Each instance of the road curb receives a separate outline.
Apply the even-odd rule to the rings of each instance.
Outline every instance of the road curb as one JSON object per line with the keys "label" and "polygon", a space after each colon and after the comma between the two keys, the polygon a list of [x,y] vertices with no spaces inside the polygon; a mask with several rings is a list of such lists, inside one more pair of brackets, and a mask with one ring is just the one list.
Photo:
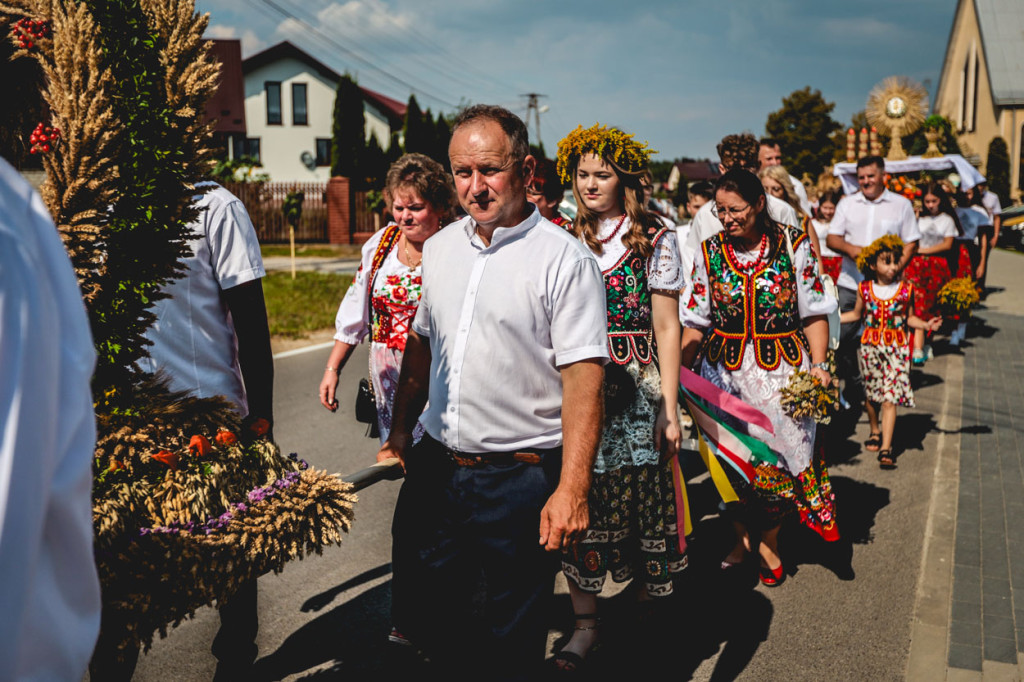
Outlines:
{"label": "road curb", "polygon": [[905,677],[908,682],[936,682],[947,679],[948,642],[952,591],[952,578],[959,478],[960,436],[962,417],[964,359],[962,355],[950,355],[944,379],[942,410],[937,419],[938,436],[936,460],[923,548],[912,622],[911,643]]}

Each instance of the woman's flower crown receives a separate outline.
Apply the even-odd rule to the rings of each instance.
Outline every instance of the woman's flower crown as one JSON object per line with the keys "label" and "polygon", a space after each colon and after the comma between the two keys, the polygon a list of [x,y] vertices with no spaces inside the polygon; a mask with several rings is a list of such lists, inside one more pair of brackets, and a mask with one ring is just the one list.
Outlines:
{"label": "woman's flower crown", "polygon": [[856,264],[861,273],[867,276],[871,274],[871,267],[876,262],[876,258],[879,253],[887,251],[897,252],[902,252],[904,247],[904,243],[898,235],[892,234],[888,234],[880,237],[867,246],[862,249],[856,259]]}
{"label": "woman's flower crown", "polygon": [[648,165],[651,155],[658,152],[649,148],[646,141],[642,143],[635,141],[632,134],[628,134],[616,128],[596,124],[590,128],[584,129],[581,124],[558,143],[557,170],[559,177],[567,184],[571,184],[574,163],[584,154],[591,153],[609,159],[625,171],[631,173],[638,173],[644,170]]}

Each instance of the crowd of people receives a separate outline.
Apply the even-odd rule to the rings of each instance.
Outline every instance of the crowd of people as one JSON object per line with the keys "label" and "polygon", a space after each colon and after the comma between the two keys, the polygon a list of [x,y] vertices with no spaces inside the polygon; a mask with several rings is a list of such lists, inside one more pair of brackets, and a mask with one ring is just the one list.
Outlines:
{"label": "crowd of people", "polygon": [[[876,453],[881,468],[896,468],[896,406],[913,406],[910,371],[931,357],[929,337],[948,329],[953,347],[965,336],[963,324],[944,324],[935,300],[939,287],[957,275],[984,283],[986,256],[999,227],[984,206],[984,187],[959,189],[947,180],[925,184],[919,206],[886,188],[884,159],[866,156],[856,164],[860,192],[844,197],[838,183],[809,189],[785,170],[777,141],[730,134],[718,144],[721,177],[688,186],[684,212],[675,214],[654,200],[647,145],[612,127],[577,128],[559,143],[557,160],[532,157],[522,121],[500,107],[473,106],[456,119],[450,146],[451,172],[414,153],[398,160],[386,180],[394,221],[365,244],[360,270],[338,311],[336,340],[320,388],[320,402],[333,412],[338,375],[356,344],[371,336],[370,381],[376,397],[381,462],[396,457],[406,473],[393,520],[392,641],[417,647],[442,664],[468,669],[483,661],[511,679],[525,678],[544,655],[543,607],[559,563],[567,584],[575,622],[571,634],[550,660],[556,675],[580,672],[602,637],[598,597],[608,579],[631,583],[640,614],[650,613],[688,564],[671,464],[691,421],[679,404],[677,374],[690,371],[761,412],[771,424],[732,424],[768,446],[778,461],[759,461],[750,481],[728,474],[739,496],[720,508],[736,529],[734,546],[720,561],[726,572],[756,556],[761,584],[776,587],[787,575],[777,539],[783,520],[791,515],[829,542],[840,537],[821,428],[812,417],[791,417],[779,394],[797,371],[807,372],[824,386],[839,385],[842,409],[866,412],[871,430],[865,448]],[[482,628],[469,615],[483,574]],[[571,220],[558,210],[568,187],[577,207]]]}
{"label": "crowd of people", "polygon": [[[563,676],[586,671],[603,632],[600,596],[608,579],[630,584],[639,619],[655,613],[689,563],[678,457],[693,421],[679,402],[680,376],[692,377],[762,417],[745,423],[723,408],[718,415],[725,427],[763,444],[771,456],[751,461],[749,478],[724,469],[736,495],[719,506],[736,535],[716,565],[725,573],[751,562],[763,586],[774,589],[788,578],[778,534],[790,516],[829,543],[841,537],[822,428],[811,416],[794,417],[784,406],[782,391],[798,372],[841,390],[841,406],[852,415],[864,410],[871,431],[864,446],[885,470],[898,465],[897,407],[914,405],[910,371],[932,358],[930,338],[946,333],[951,347],[963,343],[965,321],[943,319],[936,294],[952,278],[968,278],[983,291],[989,251],[999,238],[999,201],[982,186],[960,187],[953,177],[923,184],[919,205],[885,187],[885,160],[871,155],[856,162],[859,191],[844,197],[837,185],[808,188],[786,171],[778,143],[745,134],[726,135],[718,145],[720,177],[688,186],[684,217],[654,201],[648,146],[613,126],[578,127],[559,142],[556,160],[534,158],[523,121],[502,107],[476,104],[460,112],[452,127],[448,169],[420,153],[395,160],[385,179],[391,221],[364,245],[360,268],[338,309],[335,340],[317,391],[323,407],[336,412],[339,376],[358,344],[371,340],[365,390],[380,463],[396,460],[405,474],[392,521],[391,642],[416,648],[444,671],[484,670],[498,679],[530,679],[546,657],[549,603],[558,571],[568,584],[573,630],[550,659],[549,672]],[[272,429],[273,364],[260,279],[264,274],[254,230],[241,202],[218,186],[203,195],[185,278],[171,285],[153,328],[148,370],[168,375],[173,389],[199,396],[226,395],[245,418],[264,418]],[[256,657],[256,584],[252,581],[220,606],[221,626],[214,644],[219,679],[243,679]],[[83,426],[61,458],[84,511],[92,430]],[[73,310],[62,318],[77,329],[78,346],[92,352],[81,302],[74,298],[66,258],[52,277]],[[116,661],[101,641],[93,658],[92,679],[130,679],[138,652]],[[94,642],[99,625],[97,576],[78,572],[90,595],[80,621]],[[11,640],[46,625],[29,621],[35,593],[18,595]],[[1,187],[42,217],[40,201],[0,165]],[[7,400],[0,407],[36,431],[48,412]],[[93,357],[83,350],[73,391],[63,391],[81,403]],[[30,665],[73,669],[86,653],[84,647],[71,661],[34,659]],[[50,256],[0,252],[25,268]],[[558,210],[568,188],[578,208],[571,220]],[[0,311],[44,296],[27,290],[23,302],[2,298]],[[37,347],[67,360],[75,355],[40,340]],[[54,550],[40,544],[35,561],[52,562]],[[32,336],[24,344],[3,347],[6,354],[24,353]],[[0,504],[20,489],[2,487]]]}

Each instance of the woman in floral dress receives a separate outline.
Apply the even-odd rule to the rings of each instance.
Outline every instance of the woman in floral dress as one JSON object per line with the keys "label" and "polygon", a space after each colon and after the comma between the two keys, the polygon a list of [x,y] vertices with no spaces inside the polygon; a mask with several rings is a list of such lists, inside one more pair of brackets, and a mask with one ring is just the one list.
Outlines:
{"label": "woman in floral dress", "polygon": [[[420,297],[422,251],[424,242],[452,218],[455,194],[450,176],[441,165],[423,154],[405,154],[393,164],[387,173],[385,190],[395,221],[374,234],[363,246],[361,263],[354,280],[340,304],[336,319],[335,339],[319,389],[320,403],[331,412],[337,411],[336,391],[340,372],[359,343],[370,333],[369,374],[377,408],[379,436],[383,444],[391,429],[391,412],[409,325],[416,311]],[[419,424],[414,435],[418,439],[423,433]]]}
{"label": "woman in floral dress", "polygon": [[686,558],[680,550],[670,459],[677,454],[681,438],[678,414],[678,386],[680,335],[677,294],[684,284],[675,232],[646,210],[641,179],[651,151],[618,129],[595,126],[588,129],[578,128],[559,143],[558,170],[564,181],[571,184],[579,209],[570,229],[595,254],[604,274],[607,295],[610,362],[606,367],[606,414],[589,497],[590,527],[580,542],[563,553],[562,561],[575,614],[575,626],[571,639],[553,660],[560,671],[578,671],[598,639],[597,597],[609,572],[616,583],[634,578],[637,598],[648,607],[651,600],[672,594],[672,576],[686,567]]}
{"label": "woman in floral dress", "polygon": [[809,371],[827,385],[831,380],[826,355],[828,336],[827,315],[835,309],[838,301],[825,293],[820,280],[817,259],[802,228],[777,224],[767,215],[765,193],[756,175],[738,168],[725,173],[716,184],[716,213],[725,230],[704,241],[696,258],[683,321],[682,362],[691,367],[699,354],[699,374],[762,412],[771,420],[774,435],[759,426],[747,425],[749,434],[767,444],[778,457],[777,465],[758,463],[752,485],[740,491],[741,501],[726,506],[737,530],[737,544],[722,563],[723,570],[741,563],[751,547],[750,530],[760,530],[760,580],[767,586],[779,585],[786,577],[776,541],[782,519],[797,510],[803,523],[831,541],[838,538],[833,512],[833,498],[826,468],[815,450],[815,423],[812,417],[796,419],[784,413],[779,393],[795,370]]}

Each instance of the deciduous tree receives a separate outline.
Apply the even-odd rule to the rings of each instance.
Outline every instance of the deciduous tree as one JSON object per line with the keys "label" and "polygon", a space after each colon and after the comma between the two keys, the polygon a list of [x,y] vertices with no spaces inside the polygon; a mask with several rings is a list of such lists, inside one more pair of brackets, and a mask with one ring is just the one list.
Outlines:
{"label": "deciduous tree", "polygon": [[768,136],[780,141],[782,150],[783,162],[792,176],[801,177],[805,172],[815,178],[828,165],[832,163],[836,145],[834,133],[843,129],[839,123],[832,119],[831,114],[835,107],[834,103],[826,101],[819,90],[813,90],[808,86],[801,90],[796,90],[782,100],[782,108],[768,115],[765,127]]}

